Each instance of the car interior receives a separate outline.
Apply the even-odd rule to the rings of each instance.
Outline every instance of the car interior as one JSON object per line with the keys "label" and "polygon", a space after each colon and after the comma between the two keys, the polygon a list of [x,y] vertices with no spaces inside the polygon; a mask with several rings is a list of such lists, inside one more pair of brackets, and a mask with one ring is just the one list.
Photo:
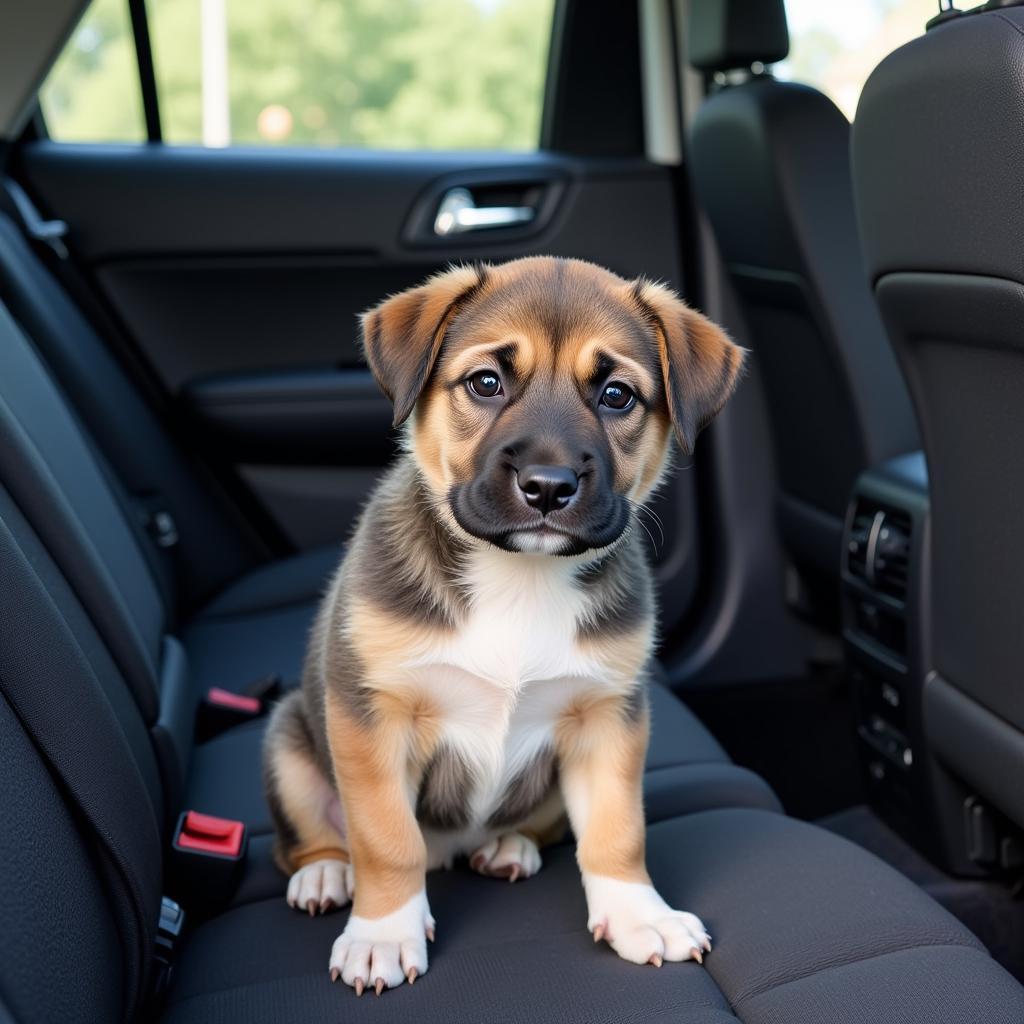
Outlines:
{"label": "car interior", "polygon": [[[288,74],[257,76],[231,102],[231,118],[258,126],[228,137],[217,115],[216,40],[239,66],[245,58],[245,10],[211,0],[191,4],[203,34],[175,43],[182,0],[8,0],[0,36],[0,927],[0,1022],[532,1021],[742,1023],[1024,1022],[1024,723],[1021,506],[1024,502],[1024,206],[1024,2],[993,0],[964,12],[939,2],[874,60],[852,119],[824,92],[786,73],[799,5],[795,0],[530,0],[506,25],[538,39],[536,118],[523,145],[463,137],[459,112],[421,99],[408,75],[393,146],[353,118],[361,136],[330,135],[334,107],[291,110],[265,100]],[[643,785],[649,871],[668,902],[699,914],[715,940],[705,962],[639,968],[592,944],[571,841],[548,847],[538,876],[512,887],[461,866],[427,876],[439,923],[428,976],[376,999],[330,984],[327,954],[349,911],[309,918],[286,905],[259,763],[268,710],[299,681],[311,620],[364,500],[402,441],[358,348],[358,313],[448,265],[545,253],[591,260],[625,276],[667,281],[750,352],[740,390],[655,498],[646,523],[659,594],[661,643],[651,681],[652,734]],[[498,31],[502,0],[381,5],[359,0],[305,2],[301,33],[398,32],[401,12],[437,9],[430,74],[456,74],[442,47],[474,18]],[[514,116],[525,101],[527,70],[481,51],[466,73],[483,83],[472,102],[497,102],[493,75],[509,75]],[[197,66],[203,51],[202,129],[189,127],[174,53]],[[89,86],[108,39],[125,78],[120,91]],[[409,56],[350,44],[351,67]],[[62,127],[84,105],[100,126],[90,138]],[[435,119],[454,142],[433,148],[415,142]],[[325,68],[345,103],[346,67]],[[135,119],[137,139],[108,129],[119,118]],[[76,60],[77,93],[60,78]],[[895,19],[904,0],[876,5]]]}

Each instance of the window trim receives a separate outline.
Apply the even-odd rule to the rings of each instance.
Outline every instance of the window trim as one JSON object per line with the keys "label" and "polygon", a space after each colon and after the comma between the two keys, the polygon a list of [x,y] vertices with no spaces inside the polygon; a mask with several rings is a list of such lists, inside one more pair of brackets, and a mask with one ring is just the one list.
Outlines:
{"label": "window trim", "polygon": [[149,31],[146,0],[127,0],[129,15],[136,53],[147,141],[151,143],[162,141],[162,135],[154,60]]}

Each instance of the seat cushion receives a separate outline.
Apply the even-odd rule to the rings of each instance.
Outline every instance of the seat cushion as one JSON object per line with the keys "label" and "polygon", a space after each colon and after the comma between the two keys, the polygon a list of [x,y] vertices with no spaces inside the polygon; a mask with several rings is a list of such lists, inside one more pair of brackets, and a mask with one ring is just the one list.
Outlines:
{"label": "seat cushion", "polygon": [[276,561],[246,574],[217,596],[184,629],[181,637],[188,653],[191,673],[199,694],[214,686],[238,692],[276,673],[288,685],[300,680],[308,633],[322,593],[341,559],[341,547],[331,544]]}
{"label": "seat cushion", "polygon": [[[782,809],[770,787],[756,774],[733,764],[712,736],[680,700],[656,682],[650,686],[652,733],[645,776],[645,803],[648,822],[716,807],[751,807],[777,811]],[[260,753],[266,719],[261,719],[229,731],[194,749],[184,806],[201,812],[245,821],[252,834],[270,833],[273,824],[263,794]]]}
{"label": "seat cushion", "polygon": [[346,911],[313,920],[288,908],[280,897],[242,905],[199,927],[185,943],[163,1020],[177,1024],[244,1020],[248,1022],[400,1020],[613,1022],[626,1021],[769,1024],[902,1022],[1009,1024],[1024,1019],[1024,991],[956,920],[911,883],[865,851],[830,833],[776,814],[751,810],[718,810],[664,821],[648,829],[648,859],[653,879],[668,902],[701,915],[716,943],[705,963],[666,964],[661,970],[627,964],[587,935],[585,905],[571,846],[546,850],[544,867],[535,878],[514,887],[460,869],[429,875],[428,889],[439,932],[428,975],[415,985],[357,1002],[351,992],[329,981],[326,965],[332,941],[345,925]]}

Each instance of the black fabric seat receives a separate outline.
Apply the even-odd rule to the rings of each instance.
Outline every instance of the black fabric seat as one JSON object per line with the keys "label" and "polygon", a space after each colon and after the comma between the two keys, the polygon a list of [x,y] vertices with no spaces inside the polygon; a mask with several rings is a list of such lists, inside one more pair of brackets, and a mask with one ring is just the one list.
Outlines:
{"label": "black fabric seat", "polygon": [[688,6],[687,40],[690,64],[717,80],[693,121],[690,142],[691,170],[698,200],[709,216],[722,257],[741,302],[757,371],[765,387],[779,482],[778,517],[784,543],[809,582],[817,581],[821,607],[836,605],[842,526],[852,485],[863,468],[920,446],[912,408],[864,277],[849,170],[849,123],[827,96],[806,86],[776,80],[762,68],[786,57],[789,43],[783,0],[696,0]]}
{"label": "black fabric seat", "polygon": [[428,890],[438,927],[429,973],[415,985],[357,1003],[351,992],[330,984],[326,969],[330,946],[345,921],[345,912],[314,920],[290,910],[278,899],[246,903],[198,929],[186,948],[164,1020],[173,1024],[236,1021],[272,1024],[287,1020],[509,1022],[680,1021],[713,1024],[801,1024],[805,1022],[902,1022],[1016,1024],[1024,1014],[1024,991],[988,957],[973,936],[904,878],[847,841],[775,814],[740,810],[700,813],[654,825],[647,831],[651,876],[669,901],[701,915],[716,943],[704,964],[667,964],[660,970],[627,964],[587,935],[585,903],[570,845],[549,849],[539,875],[511,887],[458,870],[429,875]]}
{"label": "black fabric seat", "polygon": [[[1024,828],[1024,689],[1021,683],[1024,633],[1020,628],[1024,539],[1020,526],[1024,484],[1020,461],[1024,434],[1021,397],[1024,392],[1024,210],[1021,201],[1024,166],[1021,125],[1024,114],[1024,9],[994,4],[945,21],[888,56],[871,75],[862,94],[854,130],[853,168],[869,278],[909,385],[922,428],[929,483],[928,549],[930,580],[919,615],[927,616],[930,661],[921,699],[927,744],[939,763],[935,777],[939,804],[948,821],[958,822],[965,796],[989,802]],[[949,828],[949,857],[966,864],[979,856],[958,829]]]}
{"label": "black fabric seat", "polygon": [[238,693],[268,675],[278,675],[285,684],[297,683],[301,677],[303,653],[312,619],[327,583],[340,562],[341,549],[333,544],[273,562],[249,572],[227,587],[184,626],[182,637],[200,693],[215,685]]}

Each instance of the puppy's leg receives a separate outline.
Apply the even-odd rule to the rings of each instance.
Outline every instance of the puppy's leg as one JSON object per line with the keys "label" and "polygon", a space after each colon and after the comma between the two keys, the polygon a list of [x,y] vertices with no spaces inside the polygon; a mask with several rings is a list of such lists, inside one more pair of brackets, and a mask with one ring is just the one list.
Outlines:
{"label": "puppy's leg", "polygon": [[604,938],[624,960],[660,966],[664,960],[680,961],[690,959],[701,961],[711,942],[698,917],[672,909],[653,888],[645,864],[645,826],[642,801],[642,775],[648,735],[647,710],[634,717],[622,701],[607,700],[579,709],[562,724],[560,776],[569,816],[577,841],[577,855],[588,903],[588,927],[597,942]]}
{"label": "puppy's leg", "polygon": [[281,701],[275,709],[268,726],[264,750],[264,770],[267,798],[276,826],[275,859],[281,869],[290,876],[287,892],[288,905],[313,915],[344,906],[350,901],[354,888],[353,874],[346,847],[340,801],[334,788],[318,765],[306,716],[303,693],[296,691]]}
{"label": "puppy's leg", "polygon": [[329,696],[326,705],[327,734],[342,799],[354,871],[358,881],[352,913],[346,927],[333,946],[329,963],[332,980],[342,979],[360,995],[369,984],[378,991],[412,981],[427,971],[426,937],[433,938],[435,924],[425,894],[426,845],[415,817],[414,804],[418,781],[413,770],[413,722],[399,710],[391,713],[379,709],[370,721],[358,720]]}

